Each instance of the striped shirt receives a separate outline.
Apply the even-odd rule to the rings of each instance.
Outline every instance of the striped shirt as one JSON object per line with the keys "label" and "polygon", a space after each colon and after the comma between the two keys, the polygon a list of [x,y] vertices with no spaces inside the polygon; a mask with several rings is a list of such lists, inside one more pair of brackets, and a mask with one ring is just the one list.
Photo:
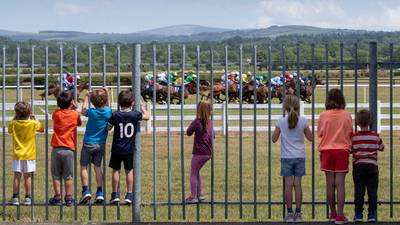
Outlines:
{"label": "striped shirt", "polygon": [[384,151],[384,145],[382,140],[377,133],[368,131],[361,131],[359,132],[353,133],[352,138],[353,165],[365,164],[378,166],[377,159],[377,151]]}

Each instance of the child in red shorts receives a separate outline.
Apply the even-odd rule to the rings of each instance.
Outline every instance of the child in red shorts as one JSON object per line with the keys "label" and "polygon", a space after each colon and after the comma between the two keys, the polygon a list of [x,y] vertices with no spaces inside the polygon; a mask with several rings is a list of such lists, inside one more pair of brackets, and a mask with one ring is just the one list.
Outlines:
{"label": "child in red shorts", "polygon": [[[327,200],[331,210],[330,219],[329,217],[330,222],[335,222],[335,224],[343,224],[348,222],[347,218],[344,215],[343,211],[345,199],[345,177],[349,169],[349,152],[351,148],[352,120],[350,113],[345,110],[346,103],[342,92],[338,89],[331,89],[328,94],[325,104],[326,110],[320,114],[318,126],[318,134],[320,141],[318,148],[320,152],[321,170],[325,172],[327,187],[326,185]],[[336,203],[335,198],[337,201],[337,209],[336,207]]]}

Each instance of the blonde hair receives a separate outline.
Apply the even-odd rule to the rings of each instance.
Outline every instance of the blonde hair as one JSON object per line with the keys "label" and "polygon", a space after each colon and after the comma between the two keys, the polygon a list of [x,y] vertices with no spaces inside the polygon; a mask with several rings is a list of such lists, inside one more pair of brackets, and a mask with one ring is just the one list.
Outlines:
{"label": "blonde hair", "polygon": [[288,121],[289,129],[294,129],[297,125],[299,118],[300,102],[298,97],[294,95],[287,95],[284,100],[283,104],[283,108],[288,114]]}
{"label": "blonde hair", "polygon": [[206,130],[208,126],[209,121],[212,113],[212,107],[210,103],[206,101],[202,101],[198,103],[197,112],[197,119],[198,117],[201,121],[202,127],[203,125],[203,130]]}

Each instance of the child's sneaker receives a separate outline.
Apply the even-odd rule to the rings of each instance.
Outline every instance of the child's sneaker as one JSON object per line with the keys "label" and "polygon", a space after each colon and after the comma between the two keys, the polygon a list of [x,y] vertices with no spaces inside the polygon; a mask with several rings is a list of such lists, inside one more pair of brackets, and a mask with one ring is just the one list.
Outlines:
{"label": "child's sneaker", "polygon": [[112,191],[111,196],[110,204],[116,204],[120,202],[120,196],[118,192],[113,192]]}
{"label": "child's sneaker", "polygon": [[186,199],[185,202],[190,204],[191,203],[197,203],[200,201],[196,198],[190,197]]}
{"label": "child's sneaker", "polygon": [[19,198],[17,197],[12,197],[10,200],[10,204],[12,205],[19,206],[20,205]]}
{"label": "child's sneaker", "polygon": [[61,198],[57,198],[55,195],[54,197],[49,199],[49,204],[52,205],[61,205],[62,203],[62,202]]}
{"label": "child's sneaker", "polygon": [[204,195],[200,195],[198,198],[198,200],[202,202],[203,201],[205,201],[206,197]]}
{"label": "child's sneaker", "polygon": [[329,219],[330,224],[331,223],[335,223],[337,215],[336,213],[332,213],[331,211]]}
{"label": "child's sneaker", "polygon": [[91,197],[91,194],[89,190],[85,190],[87,191],[82,192],[82,196],[79,202],[79,204],[86,204],[90,201]]}
{"label": "child's sneaker", "polygon": [[295,222],[294,215],[293,213],[287,213],[286,217],[285,218],[285,222],[288,223],[294,223]]}
{"label": "child's sneaker", "polygon": [[368,222],[372,222],[370,223],[376,222],[376,215],[373,213],[368,213]]}
{"label": "child's sneaker", "polygon": [[363,222],[363,213],[361,212],[359,213],[355,213],[354,220],[355,223],[358,223]]}
{"label": "child's sneaker", "polygon": [[68,196],[70,195],[66,196],[65,195],[64,199],[66,206],[69,207],[73,205],[74,205],[75,202],[73,198],[71,197],[73,196]]}
{"label": "child's sneaker", "polygon": [[99,204],[103,203],[104,199],[104,195],[103,192],[99,191],[97,192],[96,193],[95,201],[98,205]]}
{"label": "child's sneaker", "polygon": [[341,216],[337,216],[335,222],[335,224],[342,225],[340,224],[345,224],[349,222],[347,218],[343,215],[339,215]]}
{"label": "child's sneaker", "polygon": [[129,193],[126,193],[124,202],[126,203],[124,204],[132,204],[133,200],[133,193],[132,192],[128,192]]}
{"label": "child's sneaker", "polygon": [[298,213],[298,212],[294,214],[294,221],[295,223],[299,223],[303,222],[302,213]]}
{"label": "child's sneaker", "polygon": [[25,197],[25,200],[24,205],[26,206],[30,206],[32,204],[31,197],[27,197],[29,196]]}

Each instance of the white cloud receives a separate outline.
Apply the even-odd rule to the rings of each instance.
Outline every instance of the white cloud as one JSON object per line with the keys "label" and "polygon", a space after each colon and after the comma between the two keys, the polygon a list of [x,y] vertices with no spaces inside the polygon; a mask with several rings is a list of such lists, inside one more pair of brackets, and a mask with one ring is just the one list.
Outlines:
{"label": "white cloud", "polygon": [[400,6],[396,6],[391,5],[386,1],[377,1],[373,8],[367,9],[357,8],[355,9],[349,8],[349,5],[337,0],[322,0],[318,1],[308,0],[260,0],[259,5],[261,13],[255,26],[260,27],[265,27],[273,25],[307,25],[331,28],[349,28],[356,29],[379,30],[400,30]]}
{"label": "white cloud", "polygon": [[64,1],[56,1],[54,6],[54,10],[57,16],[67,16],[76,15],[89,12],[89,9],[86,7],[82,5],[75,3],[68,2]]}

